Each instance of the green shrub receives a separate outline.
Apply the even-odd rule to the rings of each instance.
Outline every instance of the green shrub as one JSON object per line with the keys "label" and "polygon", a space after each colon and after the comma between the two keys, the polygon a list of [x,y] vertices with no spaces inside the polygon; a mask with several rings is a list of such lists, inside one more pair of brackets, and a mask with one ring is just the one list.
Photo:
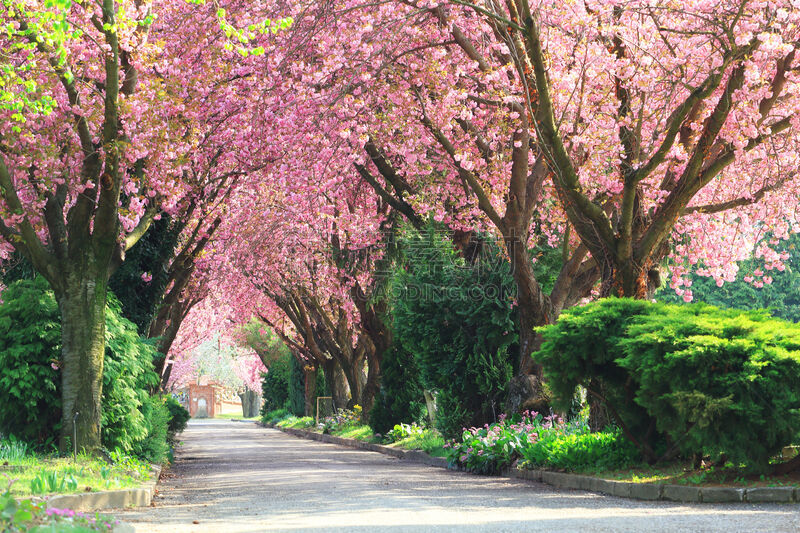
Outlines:
{"label": "green shrub", "polygon": [[637,463],[640,459],[640,455],[636,447],[617,429],[600,432],[591,432],[563,433],[552,431],[539,433],[536,439],[526,443],[521,447],[522,467],[544,467],[554,469],[579,470],[586,469],[610,469],[626,467]]}
{"label": "green shrub", "polygon": [[638,450],[615,429],[602,432],[590,432],[587,424],[580,421],[566,422],[554,416],[544,417],[537,412],[526,412],[507,418],[501,416],[501,421],[478,428],[464,429],[460,440],[445,443],[449,464],[471,471],[484,474],[496,474],[509,467],[515,460],[520,459],[520,466],[571,470],[615,468],[632,465],[639,459]]}
{"label": "green shrub", "polygon": [[165,404],[169,412],[168,433],[169,439],[174,442],[176,435],[180,433],[186,429],[190,416],[189,411],[176,399],[170,395],[166,395],[165,398]]}
{"label": "green shrub", "polygon": [[556,406],[563,412],[570,409],[578,385],[582,385],[589,391],[603,396],[607,404],[615,411],[618,422],[622,422],[646,449],[662,451],[664,446],[663,438],[655,430],[655,422],[647,411],[634,400],[635,392],[628,387],[629,376],[615,361],[622,355],[620,343],[627,335],[627,329],[635,317],[646,314],[652,309],[652,303],[641,300],[611,298],[563,311],[555,325],[542,328],[543,344],[533,356],[544,368],[548,385],[554,396]]}
{"label": "green shrub", "polygon": [[[436,397],[436,404],[437,406],[435,424],[436,429],[446,438],[452,438],[461,434],[465,428],[471,426],[471,422],[477,418],[474,413],[469,410],[463,405],[459,396],[449,388],[440,391]],[[483,419],[482,416],[479,421]]]}
{"label": "green shrub", "polygon": [[535,356],[544,366],[554,392],[564,401],[571,397],[575,386],[580,384],[601,395],[622,428],[649,461],[693,454],[722,457],[760,469],[766,468],[769,459],[800,436],[800,326],[768,317],[767,312],[723,310],[702,304],[688,305],[670,305],[622,299],[607,299],[566,311],[555,325],[543,328],[544,344]]}
{"label": "green shrub", "polygon": [[[0,307],[0,396],[7,400],[0,403],[0,434],[13,435],[40,448],[46,446],[58,432],[60,420],[60,385],[61,331],[58,307],[46,281],[37,279],[15,281],[3,293],[3,303]],[[101,423],[103,444],[108,449],[133,450],[136,443],[147,437],[149,422],[144,411],[149,399],[148,390],[158,385],[158,377],[153,370],[152,360],[156,353],[151,341],[142,339],[131,322],[121,317],[119,301],[110,293],[106,315],[106,351],[104,363]]]}
{"label": "green shrub", "polygon": [[[305,413],[305,378],[303,370],[303,366],[295,357],[291,357],[288,381],[288,408],[295,416],[302,417]],[[315,393],[312,399],[312,406],[316,406],[316,398],[320,396],[329,396],[323,372],[317,370],[316,375]]]}
{"label": "green shrub", "polygon": [[3,302],[0,306],[0,398],[0,434],[13,435],[26,442],[42,445],[58,433],[61,418],[60,375],[51,365],[57,365],[60,359],[60,350],[61,335],[59,310],[46,281],[42,278],[13,282],[2,293]]}
{"label": "green shrub", "polygon": [[293,356],[287,353],[278,358],[270,364],[267,372],[262,374],[262,393],[263,403],[261,409],[262,417],[266,412],[287,407],[289,400],[289,377],[291,370]]}
{"label": "green shrub", "polygon": [[422,384],[426,389],[438,392],[437,427],[447,437],[458,435],[464,425],[481,425],[494,419],[496,410],[504,403],[507,384],[515,370],[518,337],[514,309],[510,306],[516,292],[509,266],[496,244],[487,240],[482,243],[483,252],[472,264],[458,254],[447,237],[430,226],[424,233],[408,232],[400,241],[404,261],[392,276],[392,302],[393,329],[397,342],[414,355]]}
{"label": "green shrub", "polygon": [[402,440],[411,437],[419,437],[423,435],[426,429],[416,424],[405,424],[401,423],[394,426],[390,431],[386,432],[384,440],[385,442],[390,443]]}
{"label": "green shrub", "polygon": [[289,417],[290,413],[287,408],[282,408],[266,412],[261,415],[261,419],[264,424],[276,424],[281,421]]}
{"label": "green shrub", "polygon": [[148,391],[158,386],[159,380],[153,369],[152,361],[157,353],[152,342],[142,339],[139,335],[134,324],[121,316],[120,302],[110,293],[106,315],[106,353],[103,372],[103,395],[101,421],[103,429],[102,437],[104,446],[109,449],[121,449],[127,452],[132,450],[135,443],[145,438],[148,434],[148,427],[142,410],[149,397]]}
{"label": "green shrub", "polygon": [[340,431],[346,428],[353,427],[361,425],[362,409],[360,405],[355,405],[353,409],[337,409],[336,413],[323,419],[320,423],[324,434],[329,434],[335,431]]}
{"label": "green shrub", "polygon": [[741,312],[697,304],[688,306],[653,306],[657,311],[640,318],[628,329],[628,338],[621,343],[625,356],[617,362],[630,376],[636,376],[637,388],[635,400],[655,418],[659,430],[668,436],[674,448],[684,453],[704,453],[715,458],[724,455],[734,463],[745,462],[763,470],[771,458],[800,436],[800,325],[771,318],[766,311]]}
{"label": "green shrub", "polygon": [[370,412],[369,425],[375,433],[386,434],[399,424],[407,424],[420,422],[424,419],[426,412],[422,386],[419,380],[419,372],[413,355],[402,349],[398,342],[386,353],[381,363],[381,387]]}
{"label": "green shrub", "polygon": [[170,448],[168,443],[170,414],[166,399],[158,395],[149,397],[143,406],[142,412],[146,421],[146,435],[135,443],[132,451],[136,456],[152,463],[163,463],[169,458]]}

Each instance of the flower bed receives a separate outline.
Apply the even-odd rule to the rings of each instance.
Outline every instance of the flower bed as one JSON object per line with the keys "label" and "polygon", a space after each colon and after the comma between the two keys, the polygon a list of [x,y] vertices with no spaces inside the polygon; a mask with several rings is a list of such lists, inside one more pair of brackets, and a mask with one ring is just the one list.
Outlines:
{"label": "flower bed", "polygon": [[0,531],[11,533],[36,532],[68,533],[73,532],[110,532],[119,522],[110,516],[97,513],[83,513],[69,509],[47,508],[45,502],[35,502],[30,499],[16,500],[11,494],[12,481],[0,496]]}
{"label": "flower bed", "polygon": [[566,422],[555,416],[543,416],[539,413],[527,411],[508,418],[502,415],[497,423],[478,428],[465,428],[460,441],[449,441],[445,446],[450,466],[482,474],[496,474],[511,466],[513,462],[519,460],[519,465],[524,468],[544,468],[578,470],[589,467],[608,468],[622,467],[637,462],[636,450],[616,431],[591,433],[586,422]]}

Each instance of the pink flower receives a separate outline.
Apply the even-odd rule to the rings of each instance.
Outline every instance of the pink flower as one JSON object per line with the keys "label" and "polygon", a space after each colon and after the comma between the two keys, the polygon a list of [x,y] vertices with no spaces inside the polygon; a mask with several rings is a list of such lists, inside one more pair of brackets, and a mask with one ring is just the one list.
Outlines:
{"label": "pink flower", "polygon": [[141,275],[141,279],[146,283],[150,283],[152,279],[152,275],[150,273],[146,272],[145,272]]}

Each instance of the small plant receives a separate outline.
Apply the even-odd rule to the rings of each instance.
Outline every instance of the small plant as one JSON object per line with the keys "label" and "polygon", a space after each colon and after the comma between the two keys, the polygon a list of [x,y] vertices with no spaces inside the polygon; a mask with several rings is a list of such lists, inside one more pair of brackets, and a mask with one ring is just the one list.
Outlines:
{"label": "small plant", "polygon": [[15,480],[10,480],[4,492],[0,494],[0,531],[10,533],[39,532],[49,531],[63,533],[110,532],[119,522],[112,517],[96,513],[92,514],[81,513],[70,509],[46,508],[44,503],[35,503],[28,499],[17,500],[11,496],[11,489]]}
{"label": "small plant", "polygon": [[262,416],[261,419],[264,424],[276,424],[282,421],[290,416],[288,409],[282,408],[265,412]]}
{"label": "small plant", "polygon": [[362,413],[362,407],[356,404],[352,410],[346,409],[338,409],[336,414],[325,418],[318,426],[322,431],[324,433],[328,434],[334,431],[339,431],[348,427],[359,425]]}
{"label": "small plant", "polygon": [[31,493],[38,494],[61,493],[67,491],[77,491],[78,483],[74,475],[65,473],[60,475],[57,471],[51,470],[41,470],[30,482]]}
{"label": "small plant", "polygon": [[396,442],[413,436],[417,437],[421,437],[426,429],[415,423],[413,424],[407,424],[401,423],[394,426],[393,429],[388,432],[385,437],[385,441],[388,443]]}
{"label": "small plant", "polygon": [[0,461],[4,461],[15,462],[20,461],[26,457],[30,451],[27,443],[10,437],[9,439],[0,441]]}
{"label": "small plant", "polygon": [[509,418],[501,416],[499,422],[479,428],[464,429],[461,442],[453,441],[444,444],[450,464],[467,470],[485,474],[497,473],[508,467],[516,460],[520,459],[520,466],[576,470],[584,468],[608,468],[622,466],[636,462],[637,450],[621,436],[617,430],[591,433],[586,423],[580,421],[566,422],[555,416],[544,417],[536,412],[526,412]]}

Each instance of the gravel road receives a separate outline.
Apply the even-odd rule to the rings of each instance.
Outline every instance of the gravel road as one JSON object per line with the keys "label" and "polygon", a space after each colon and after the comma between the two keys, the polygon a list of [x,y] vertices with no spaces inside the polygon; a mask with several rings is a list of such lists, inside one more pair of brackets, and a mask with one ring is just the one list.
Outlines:
{"label": "gravel road", "polygon": [[116,516],[133,525],[138,533],[316,532],[522,532],[608,532],[612,531],[681,532],[739,531],[800,532],[800,505],[757,505],[751,504],[697,505],[634,501],[580,491],[558,490],[539,483],[471,475],[405,462],[373,452],[366,452],[297,438],[247,422],[216,420],[192,420],[183,435],[176,463],[160,484],[154,507],[120,512]]}

